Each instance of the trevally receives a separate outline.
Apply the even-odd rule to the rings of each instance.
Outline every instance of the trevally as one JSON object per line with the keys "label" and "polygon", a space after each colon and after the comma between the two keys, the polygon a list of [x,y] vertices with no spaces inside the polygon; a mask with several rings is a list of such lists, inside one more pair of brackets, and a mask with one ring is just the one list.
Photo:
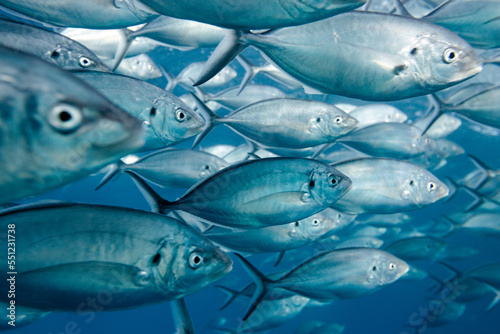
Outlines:
{"label": "trevally", "polygon": [[298,149],[316,146],[330,142],[356,129],[357,120],[341,110],[331,105],[319,101],[299,99],[285,99],[270,99],[254,103],[241,108],[224,117],[220,117],[214,113],[200,102],[199,108],[203,110],[209,119],[206,132],[218,124],[224,124],[243,136],[264,146],[290,148]]}
{"label": "trevally", "polygon": [[0,19],[0,33],[2,37],[0,40],[0,45],[23,51],[37,56],[66,70],[88,70],[110,72],[109,68],[89,49],[75,41],[62,35],[37,27],[26,24]]}
{"label": "trevally", "polygon": [[74,0],[0,0],[1,5],[28,16],[36,20],[58,26],[69,27],[75,27],[97,29],[105,29],[122,28],[148,22],[159,15],[139,2],[135,0],[88,0],[84,1]]}
{"label": "trevally", "polygon": [[146,142],[140,150],[145,151],[170,146],[183,141],[202,132],[205,124],[204,120],[195,112],[174,95],[156,86],[141,80],[112,73],[88,72],[80,72],[75,74],[117,105],[144,122],[147,127],[145,138]]}
{"label": "trevally", "polygon": [[185,195],[173,202],[166,201],[158,195],[138,176],[134,172],[128,171],[134,178],[140,189],[153,207],[162,213],[174,210],[185,211],[221,226],[247,229],[286,224],[305,218],[323,210],[348,192],[351,185],[350,179],[332,167],[324,163],[310,159],[292,158],[268,158],[257,160],[253,160],[230,166],[216,173],[191,188]]}
{"label": "trevally", "polygon": [[[148,80],[161,77],[162,76],[162,72],[149,56],[145,54],[141,54],[139,55],[127,58],[121,61],[120,65],[115,69],[115,73],[124,75],[132,77],[143,80]],[[115,63],[113,60],[104,61],[107,65],[111,66]]]}
{"label": "trevally", "polygon": [[321,252],[301,264],[279,279],[271,280],[266,277],[241,256],[237,254],[242,263],[257,285],[255,293],[248,310],[243,320],[247,319],[254,311],[266,293],[275,289],[284,289],[302,296],[324,302],[333,301],[350,298],[355,298],[370,294],[395,281],[407,272],[409,268],[408,264],[384,251],[367,248],[350,248],[338,250]]}
{"label": "trevally", "polygon": [[408,118],[406,114],[400,110],[390,105],[384,104],[370,104],[358,107],[348,113],[351,117],[355,118],[358,122],[357,129],[363,128],[374,124],[381,123],[404,123]]}
{"label": "trevally", "polygon": [[253,29],[265,29],[296,25],[323,19],[340,13],[352,10],[363,5],[367,1],[363,0],[258,0],[251,1],[235,0],[215,0],[211,1],[197,0],[186,2],[181,1],[175,2],[163,0],[138,0],[163,15],[197,21],[227,28],[248,30]]}
{"label": "trevally", "polygon": [[348,193],[331,205],[335,209],[348,213],[360,214],[365,213],[394,213],[417,209],[425,205],[431,204],[448,195],[449,191],[445,184],[425,169],[410,163],[398,160],[381,158],[363,158],[332,165],[337,169],[349,177],[352,181],[352,186]]}
{"label": "trevally", "polygon": [[207,67],[195,84],[200,84],[208,80],[248,45],[256,46],[282,69],[305,84],[322,92],[373,101],[391,101],[429,94],[461,82],[479,73],[482,68],[482,61],[469,44],[453,33],[439,26],[408,17],[379,13],[354,11],[323,20],[299,26],[283,28],[258,34],[235,32],[228,35],[214,52],[207,63]]}
{"label": "trevally", "polygon": [[0,47],[0,158],[2,162],[0,169],[0,204],[48,191],[69,183],[85,176],[137,149],[144,143],[142,126],[136,119],[117,107],[89,86],[69,73],[34,56],[15,50]]}
{"label": "trevally", "polygon": [[[16,305],[51,311],[83,311],[87,306],[86,301],[89,296],[110,295],[104,308],[108,311],[132,308],[172,300],[194,293],[231,271],[232,263],[228,256],[197,232],[177,220],[157,214],[125,208],[69,203],[51,203],[22,206],[0,212],[0,223],[3,228],[3,246],[7,247],[7,226],[15,225],[15,246],[24,251],[16,253]],[[7,290],[8,281],[4,281],[0,285]],[[7,302],[7,293],[0,299]]]}
{"label": "trevally", "polygon": [[143,178],[153,183],[162,187],[173,188],[189,188],[198,182],[208,177],[229,165],[225,160],[209,153],[203,151],[175,149],[166,149],[156,151],[148,155],[142,157],[134,163],[127,164],[120,161],[106,174],[96,189],[98,189],[119,173],[126,171],[132,171]]}

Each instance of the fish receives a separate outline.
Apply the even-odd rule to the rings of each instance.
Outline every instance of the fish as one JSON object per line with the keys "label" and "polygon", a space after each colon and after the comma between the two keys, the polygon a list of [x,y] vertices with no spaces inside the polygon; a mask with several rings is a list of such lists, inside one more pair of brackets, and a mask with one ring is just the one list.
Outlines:
{"label": "fish", "polygon": [[144,143],[142,126],[138,120],[116,106],[89,86],[68,72],[63,70],[32,55],[0,46],[0,157],[3,162],[0,168],[0,203],[5,203],[40,194],[57,188],[84,177],[127,154],[135,151]]}
{"label": "fish", "polygon": [[135,0],[92,0],[83,2],[76,0],[56,0],[48,2],[45,0],[0,0],[1,5],[39,21],[62,27],[73,27],[95,29],[107,29],[122,28],[148,22],[159,16],[158,14]]}
{"label": "fish", "polygon": [[291,158],[267,158],[258,160],[252,160],[229,166],[197,184],[190,189],[180,198],[173,202],[168,201],[161,197],[134,172],[128,171],[151,206],[161,213],[166,213],[173,210],[181,210],[200,217],[220,226],[245,229],[252,229],[290,223],[310,216],[323,210],[348,192],[351,185],[350,179],[329,165],[311,159]]}
{"label": "fish", "polygon": [[384,248],[384,250],[405,261],[422,260],[430,260],[434,261],[443,259],[449,244],[445,241],[437,238],[426,236],[428,237],[423,237],[405,238],[394,242]]}
{"label": "fish", "polygon": [[81,79],[100,92],[114,103],[142,121],[146,126],[145,144],[141,148],[141,152],[170,146],[188,139],[202,132],[206,122],[194,111],[174,95],[154,85],[138,79],[112,73],[86,72],[75,73]]}
{"label": "fish", "polygon": [[[355,130],[357,126],[357,120],[341,110],[331,105],[319,101],[300,99],[268,99],[242,107],[224,117],[220,117],[199,101],[199,109],[204,111],[207,116],[207,127],[203,134],[208,132],[218,124],[224,124],[244,137],[266,147],[278,147],[298,149],[317,146],[328,143]],[[196,142],[198,143],[202,140],[198,138]]]}
{"label": "fish", "polygon": [[[205,62],[194,62],[189,65],[185,68],[175,77],[167,72],[168,85],[165,89],[171,92],[179,84],[184,88],[188,90],[193,90],[192,85],[204,66]],[[237,72],[230,66],[227,66],[211,79],[202,85],[203,88],[209,88],[218,87],[226,84],[237,76]]]}
{"label": "fish", "polygon": [[336,222],[325,215],[317,213],[310,217],[284,225],[272,226],[258,229],[235,231],[228,229],[214,227],[205,232],[204,235],[213,242],[233,251],[256,254],[267,252],[281,252],[307,245],[328,234],[337,227]]}
{"label": "fish", "polygon": [[[227,274],[233,268],[231,259],[200,234],[177,220],[161,215],[134,209],[86,204],[53,202],[31,204],[8,209],[0,213],[0,222],[3,232],[2,245],[7,248],[7,227],[15,225],[16,248],[24,250],[16,254],[16,305],[50,311],[83,311],[89,307],[86,302],[88,296],[97,296],[108,299],[102,309],[107,311],[128,309],[177,299],[194,293]],[[0,285],[7,290],[8,281],[3,281]],[[8,301],[7,295],[0,297],[3,302]]]}
{"label": "fish", "polygon": [[322,252],[299,265],[284,276],[276,280],[270,280],[261,273],[240,255],[236,254],[245,269],[250,275],[257,286],[254,296],[243,320],[247,319],[253,312],[266,293],[275,289],[284,289],[302,296],[324,302],[334,301],[343,299],[360,297],[374,292],[386,285],[392,283],[407,272],[409,268],[407,263],[382,250],[367,248],[350,248],[338,250]]}
{"label": "fish", "polygon": [[0,41],[0,45],[32,54],[58,66],[66,70],[85,70],[110,72],[110,69],[89,49],[79,43],[64,36],[48,30],[22,23],[4,19],[0,19],[0,33],[2,37]]}
{"label": "fish", "polygon": [[435,145],[434,140],[422,133],[420,129],[414,126],[403,123],[378,123],[352,132],[336,140],[338,142],[370,155],[378,157],[382,157],[398,159],[407,159],[421,155],[431,148]]}
{"label": "fish", "polygon": [[210,176],[229,165],[225,160],[206,152],[193,150],[172,149],[168,149],[158,150],[141,158],[133,163],[127,164],[120,161],[104,176],[96,190],[104,186],[107,182],[120,173],[127,171],[132,171],[143,178],[161,187],[172,188],[189,188],[198,182]]}
{"label": "fish", "polygon": [[447,0],[420,19],[442,26],[456,33],[474,47],[485,49],[491,49],[500,47],[500,43],[498,36],[500,33],[500,1],[496,0],[483,0],[479,2],[470,0]]}
{"label": "fish", "polygon": [[332,165],[337,169],[348,176],[352,181],[352,186],[348,193],[330,206],[339,211],[353,214],[370,213],[395,213],[414,210],[433,203],[447,196],[449,192],[448,187],[436,177],[425,169],[413,164],[399,160],[380,158],[363,158]]}
{"label": "fish", "polygon": [[352,11],[319,21],[298,26],[282,28],[257,34],[234,31],[223,40],[209,59],[205,70],[196,81],[195,86],[207,81],[247,46],[251,45],[259,49],[283,70],[305,84],[324,93],[333,94],[370,101],[392,101],[429,94],[457,84],[481,72],[482,68],[482,60],[468,43],[450,31],[439,26],[415,19],[396,15],[368,12]]}
{"label": "fish", "polygon": [[370,104],[358,107],[348,113],[351,117],[355,118],[358,122],[357,130],[374,124],[381,123],[404,123],[408,118],[406,114],[402,111],[390,105],[384,104]]}
{"label": "fish", "polygon": [[162,15],[206,23],[226,28],[247,30],[254,29],[268,29],[293,25],[298,25],[313,21],[319,20],[360,7],[367,1],[364,0],[329,0],[325,1],[311,0],[293,0],[279,1],[257,0],[250,2],[239,0],[207,2],[200,0],[195,1],[170,3],[163,0],[138,0]]}
{"label": "fish", "polygon": [[[136,56],[125,58],[116,69],[114,72],[120,74],[138,79],[144,80],[145,81],[161,77],[163,75],[161,71],[158,67],[148,55],[144,54],[141,54]],[[114,61],[103,61],[110,66],[113,66]]]}

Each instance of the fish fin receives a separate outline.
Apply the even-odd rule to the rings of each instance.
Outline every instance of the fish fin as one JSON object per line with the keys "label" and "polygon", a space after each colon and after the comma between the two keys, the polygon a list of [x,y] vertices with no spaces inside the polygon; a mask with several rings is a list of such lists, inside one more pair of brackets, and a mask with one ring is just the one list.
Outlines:
{"label": "fish fin", "polygon": [[484,283],[490,290],[494,292],[495,296],[494,298],[489,305],[487,309],[487,311],[492,311],[500,301],[500,290],[497,289],[490,285],[491,284]]}
{"label": "fish fin", "polygon": [[248,156],[246,160],[250,160],[251,159],[256,160],[263,159],[256,154],[252,152],[248,152],[250,153],[247,153],[247,157]]}
{"label": "fish fin", "polygon": [[178,82],[177,78],[171,73],[164,68],[164,67],[160,65],[158,66],[162,74],[166,79],[168,82],[165,88],[166,91],[172,92],[176,86],[177,86]]}
{"label": "fish fin", "polygon": [[117,48],[115,52],[114,61],[114,63],[111,69],[114,72],[118,67],[125,56],[131,44],[135,38],[134,32],[135,34],[135,32],[125,28],[126,29],[120,29],[120,37]]}
{"label": "fish fin", "polygon": [[224,286],[216,285],[215,287],[217,288],[228,295],[228,297],[224,303],[219,309],[219,311],[221,311],[225,309],[230,304],[238,297],[242,294],[241,293],[240,291],[233,290]]}
{"label": "fish fin", "polygon": [[273,282],[270,280],[257,269],[247,260],[244,257],[237,253],[234,253],[239,259],[244,268],[254,281],[256,285],[256,289],[254,295],[251,300],[248,308],[242,320],[244,321],[248,319],[248,318],[253,312],[261,301],[266,293],[267,289],[266,284]]}
{"label": "fish fin", "polygon": [[449,177],[445,177],[444,180],[446,185],[450,191],[450,194],[444,199],[443,203],[447,203],[451,201],[455,197],[457,193],[457,189],[459,188],[458,184],[452,179]]}
{"label": "fish fin", "polygon": [[396,13],[397,15],[409,17],[413,18],[413,15],[410,14],[404,6],[400,0],[394,0],[394,2]]}
{"label": "fish fin", "polygon": [[324,143],[326,144],[319,145],[317,150],[315,152],[311,157],[311,159],[315,159],[322,153],[333,146],[336,143]]}
{"label": "fish fin", "polygon": [[193,323],[186,305],[184,298],[179,298],[181,299],[176,299],[171,302],[171,310],[175,325],[176,329],[175,334],[195,334]]}
{"label": "fish fin", "polygon": [[438,263],[445,267],[458,276],[459,274],[460,276],[460,271],[459,271],[450,265],[442,261],[438,261]]}
{"label": "fish fin", "polygon": [[226,35],[211,55],[193,86],[201,85],[209,80],[219,72],[236,57],[239,53],[245,49],[247,45],[242,39],[243,31],[227,30]]}
{"label": "fish fin", "polygon": [[110,169],[101,180],[97,187],[93,190],[97,191],[98,190],[112,179],[123,171],[126,165],[126,164],[121,161],[116,162],[110,165]]}
{"label": "fish fin", "polygon": [[167,212],[171,209],[166,209],[171,203],[163,198],[150,186],[136,173],[129,170],[125,170],[124,172],[131,176],[133,181],[139,189],[150,206],[152,210],[152,212],[165,214]]}
{"label": "fish fin", "polygon": [[445,0],[444,2],[437,6],[432,9],[429,13],[425,14],[425,16],[423,18],[427,17],[431,15],[442,7],[446,5],[448,3],[452,1],[455,1],[453,0]]}
{"label": "fish fin", "polygon": [[[443,100],[439,98],[436,94],[429,94],[428,97],[429,101],[431,101],[431,105],[426,113],[428,116],[424,119],[420,119],[419,122],[418,128],[422,130],[421,136],[426,135],[426,133],[432,126],[442,114],[443,112],[441,108],[444,104]],[[434,108],[434,113],[431,112]],[[424,123],[427,122],[427,124]]]}
{"label": "fish fin", "polygon": [[478,158],[470,154],[466,154],[469,158],[480,171],[481,172],[485,174],[485,176],[484,180],[480,182],[478,186],[477,185],[476,189],[482,188],[481,187],[490,177],[490,173],[488,172],[492,170],[492,169]]}
{"label": "fish fin", "polygon": [[193,150],[205,137],[209,133],[213,130],[213,128],[221,122],[221,118],[216,114],[203,102],[194,94],[190,93],[193,99],[195,100],[197,107],[202,115],[206,122],[206,126],[202,133],[201,133],[196,137],[192,147]]}
{"label": "fish fin", "polygon": [[256,69],[256,66],[249,61],[244,57],[242,55],[238,55],[237,57],[236,55],[236,60],[238,61],[245,71],[245,74],[241,82],[238,90],[236,94],[238,96],[241,92],[246,86],[255,76],[258,72]]}
{"label": "fish fin", "polygon": [[274,265],[276,267],[280,264],[284,256],[286,251],[282,251],[278,253],[276,261]]}
{"label": "fish fin", "polygon": [[428,289],[428,291],[435,290],[435,293],[437,293],[442,290],[445,286],[445,283],[441,280],[432,274],[429,273],[429,277],[433,280],[438,284],[438,288],[436,289],[434,289],[434,286]]}

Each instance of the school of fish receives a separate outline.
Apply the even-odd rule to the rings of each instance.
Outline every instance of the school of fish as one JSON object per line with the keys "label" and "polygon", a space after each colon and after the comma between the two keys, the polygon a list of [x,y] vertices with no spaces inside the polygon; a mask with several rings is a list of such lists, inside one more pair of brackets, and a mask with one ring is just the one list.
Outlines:
{"label": "school of fish", "polygon": [[[155,324],[143,332],[196,333],[352,333],[361,331],[338,316],[317,319],[307,309],[338,311],[344,301],[354,299],[359,306],[372,297],[385,307],[384,292],[399,288],[416,291],[426,299],[416,303],[407,298],[390,300],[414,311],[405,317],[385,315],[391,330],[370,326],[370,332],[424,333],[429,328],[459,333],[451,328],[469,315],[469,304],[489,300],[482,310],[496,312],[500,297],[500,252],[497,246],[500,227],[500,0],[206,0],[184,1],[150,0],[0,0],[0,242],[3,255],[0,301],[0,330],[25,329],[27,333],[39,333],[36,325],[62,312],[74,312],[92,322],[97,311],[121,311],[169,302],[174,321]],[[197,296],[218,296],[221,305],[205,305],[209,323],[199,323],[184,298],[200,291]],[[247,309],[237,306],[234,300],[243,300]],[[73,325],[66,332],[79,333]],[[473,314],[480,320],[486,312]]]}

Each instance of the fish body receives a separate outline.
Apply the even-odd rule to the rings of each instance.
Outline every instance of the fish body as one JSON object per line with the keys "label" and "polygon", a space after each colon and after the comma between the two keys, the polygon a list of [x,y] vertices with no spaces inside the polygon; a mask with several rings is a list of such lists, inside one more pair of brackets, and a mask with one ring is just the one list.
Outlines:
{"label": "fish body", "polygon": [[147,22],[159,16],[152,11],[145,10],[145,6],[139,6],[138,2],[134,0],[89,0],[85,1],[71,0],[1,0],[0,4],[8,8],[28,16],[42,22],[64,27],[77,27],[93,29],[104,29],[123,28]]}
{"label": "fish body", "polygon": [[90,50],[83,45],[62,35],[40,28],[26,24],[0,19],[0,33],[2,37],[0,41],[0,45],[35,55],[66,70],[87,70],[109,72],[109,68]]}
{"label": "fish body", "polygon": [[358,214],[363,213],[394,213],[417,209],[425,205],[431,204],[448,195],[449,191],[445,184],[425,169],[413,164],[399,160],[380,158],[362,158],[333,165],[352,180],[352,185],[350,191],[340,199],[330,206],[335,209],[348,213]]}
{"label": "fish body", "polygon": [[206,71],[201,75],[196,84],[200,84],[207,80],[243,49],[248,45],[256,46],[283,70],[305,84],[322,92],[372,101],[391,101],[429,94],[461,82],[479,73],[482,68],[482,61],[469,44],[453,33],[439,26],[404,16],[367,12],[353,11],[323,20],[298,26],[282,28],[259,34],[237,33],[228,36],[214,52],[208,63]]}
{"label": "fish body", "polygon": [[408,118],[406,114],[400,110],[390,105],[384,104],[369,104],[356,108],[348,113],[358,121],[358,125],[357,129],[369,126],[374,124],[387,122],[394,123],[404,123]]}
{"label": "fish body", "polygon": [[146,142],[140,150],[145,151],[167,147],[185,140],[200,133],[204,126],[204,120],[195,112],[174,95],[156,86],[138,79],[111,73],[89,73],[81,72],[76,75],[86,82],[114,103],[145,123],[146,127]]}
{"label": "fish body", "polygon": [[3,162],[0,168],[0,204],[45,192],[69,183],[85,176],[137,149],[143,144],[143,128],[137,120],[113,104],[89,86],[69,73],[32,55],[1,47],[0,54],[0,158]]}
{"label": "fish body", "polygon": [[334,106],[318,101],[298,99],[272,99],[254,103],[241,108],[223,118],[216,118],[213,122],[224,124],[228,126],[245,137],[264,145],[274,147],[294,148],[298,149],[316,146],[329,142],[354,130],[357,125],[357,120]]}
{"label": "fish body", "polygon": [[[139,55],[127,58],[121,61],[119,66],[115,69],[115,73],[136,78],[136,79],[147,80],[158,78],[162,76],[161,70],[159,69],[151,58],[145,54],[141,54]],[[112,65],[112,61],[107,61],[106,64]]]}
{"label": "fish body", "polygon": [[172,2],[161,0],[139,0],[162,15],[207,23],[226,28],[247,30],[254,29],[266,29],[301,24],[322,19],[347,11],[352,10],[364,4],[365,0],[349,0],[345,1],[333,0],[324,1],[312,0],[288,0],[284,1],[276,0],[265,0],[243,1],[239,0],[221,1],[209,1],[197,0],[186,2]]}
{"label": "fish body", "polygon": [[411,238],[406,238],[395,242],[384,248],[384,250],[406,261],[417,260],[437,260],[443,257],[448,245],[445,241],[432,237],[415,237]]}
{"label": "fish body", "polygon": [[[15,224],[16,238],[16,247],[24,251],[16,253],[16,305],[51,311],[75,311],[91,296],[109,297],[105,309],[109,311],[137,307],[177,299],[199,290],[227,273],[231,268],[231,260],[221,251],[196,231],[176,220],[160,215],[132,209],[70,203],[53,203],[17,207],[0,213],[0,223],[4,228],[3,245],[7,246],[7,227]],[[7,288],[8,281],[2,283],[2,287]],[[7,294],[2,300],[7,300]]]}

